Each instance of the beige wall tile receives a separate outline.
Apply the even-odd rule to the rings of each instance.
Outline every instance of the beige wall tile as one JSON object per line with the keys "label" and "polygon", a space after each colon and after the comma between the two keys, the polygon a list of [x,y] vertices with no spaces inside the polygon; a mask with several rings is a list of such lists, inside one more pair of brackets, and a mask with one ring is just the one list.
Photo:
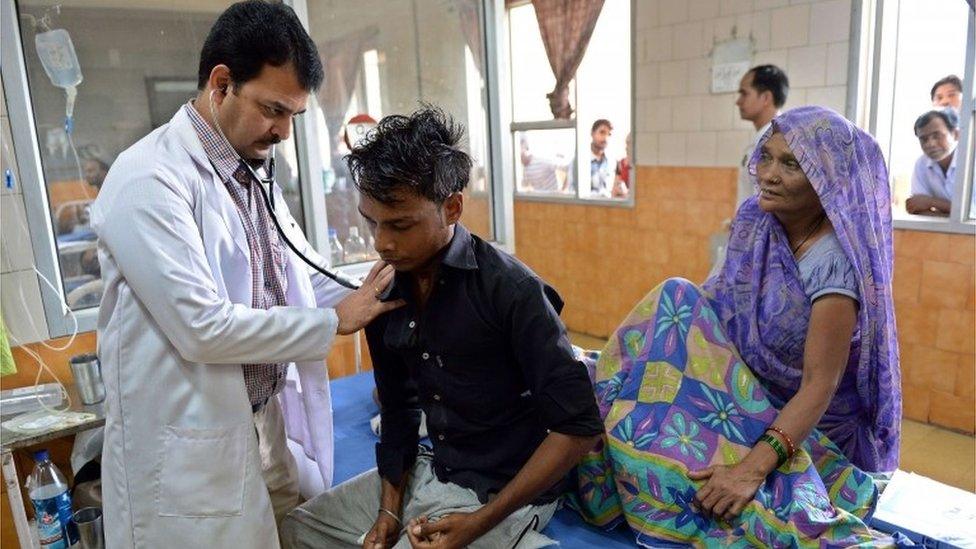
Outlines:
{"label": "beige wall tile", "polygon": [[963,309],[966,305],[961,296],[965,296],[964,289],[962,292],[962,283],[972,277],[973,269],[961,264],[941,261],[931,261],[925,260],[922,267],[922,281],[920,289],[920,299],[925,306],[943,309]]}
{"label": "beige wall tile", "polygon": [[970,310],[954,310],[944,309],[939,311],[937,328],[936,347],[940,349],[976,356],[976,311]]}
{"label": "beige wall tile", "polygon": [[972,399],[963,398],[949,392],[933,391],[931,397],[929,419],[933,423],[971,434],[976,430],[976,412],[974,408]]}
{"label": "beige wall tile", "polygon": [[903,416],[906,418],[927,423],[929,418],[930,398],[930,391],[928,387],[923,385],[915,385],[905,382],[903,376],[903,391],[902,395],[903,403]]}
{"label": "beige wall tile", "polygon": [[[802,88],[824,86],[826,81],[827,45],[816,45],[791,48],[789,49],[787,71],[791,87]],[[808,101],[813,102],[808,96]]]}
{"label": "beige wall tile", "polygon": [[775,49],[804,46],[808,43],[810,12],[810,8],[807,4],[774,9],[771,14],[771,47]]}
{"label": "beige wall tile", "polygon": [[659,21],[660,25],[671,25],[684,22],[688,20],[689,14],[688,3],[682,0],[677,1],[669,0],[662,0],[658,8]]}

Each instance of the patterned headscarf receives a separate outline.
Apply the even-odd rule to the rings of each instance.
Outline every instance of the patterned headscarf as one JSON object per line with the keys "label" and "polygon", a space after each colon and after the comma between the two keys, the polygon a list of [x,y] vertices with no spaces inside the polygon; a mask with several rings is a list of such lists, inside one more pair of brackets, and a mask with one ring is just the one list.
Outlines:
{"label": "patterned headscarf", "polygon": [[[780,132],[814,188],[844,252],[856,274],[860,298],[855,335],[845,376],[852,376],[853,382],[841,385],[819,426],[856,465],[868,471],[892,471],[897,467],[901,416],[901,391],[899,361],[891,284],[893,268],[892,225],[888,174],[881,151],[873,138],[836,113],[821,107],[799,107],[777,116],[760,140],[748,165],[754,180],[762,147],[774,132]],[[733,222],[726,260],[721,271],[704,283],[726,329],[747,365],[785,402],[797,392],[802,376],[804,343],[811,310],[785,231],[775,216],[759,209],[757,197],[751,197],[740,207]]]}

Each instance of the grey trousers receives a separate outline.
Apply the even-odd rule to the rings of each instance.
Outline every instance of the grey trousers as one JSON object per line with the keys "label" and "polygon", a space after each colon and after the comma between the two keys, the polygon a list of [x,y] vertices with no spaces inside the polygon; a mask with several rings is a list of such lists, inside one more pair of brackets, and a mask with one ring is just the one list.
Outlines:
{"label": "grey trousers", "polygon": [[[381,479],[374,468],[295,508],[282,522],[279,532],[283,548],[359,548],[378,517],[381,492]],[[456,512],[471,512],[482,506],[474,491],[449,483],[440,482],[434,473],[430,456],[422,453],[417,459],[406,491],[402,516],[404,523],[423,514],[432,519]],[[469,546],[476,549],[533,549],[555,545],[554,541],[539,533],[550,521],[557,507],[557,502],[540,506],[525,506],[508,517],[493,529]],[[405,549],[411,547],[405,530],[401,530],[395,549]]]}

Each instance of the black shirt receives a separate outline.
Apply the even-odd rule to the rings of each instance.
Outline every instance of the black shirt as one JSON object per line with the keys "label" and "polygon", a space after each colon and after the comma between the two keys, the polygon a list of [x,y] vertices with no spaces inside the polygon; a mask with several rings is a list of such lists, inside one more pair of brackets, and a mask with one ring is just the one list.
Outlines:
{"label": "black shirt", "polygon": [[[586,368],[576,360],[559,315],[563,303],[556,292],[519,261],[473,235],[457,223],[454,236],[443,255],[436,281],[423,311],[416,305],[407,275],[397,274],[384,299],[405,298],[407,305],[378,317],[365,329],[382,409],[382,435],[376,449],[379,475],[396,485],[412,466],[417,455],[420,408],[427,414],[427,426],[434,452],[433,463],[438,479],[472,489],[484,504],[519,472],[550,430],[568,435],[591,436],[604,432]],[[534,500],[534,504],[551,502],[566,489],[561,482]]]}

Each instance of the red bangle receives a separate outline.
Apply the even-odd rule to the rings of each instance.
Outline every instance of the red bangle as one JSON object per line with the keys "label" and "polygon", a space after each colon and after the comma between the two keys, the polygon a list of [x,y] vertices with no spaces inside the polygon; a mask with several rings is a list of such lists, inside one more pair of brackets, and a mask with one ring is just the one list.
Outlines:
{"label": "red bangle", "polygon": [[789,456],[792,457],[796,452],[796,447],[791,437],[781,429],[777,427],[773,426],[769,426],[766,431],[773,431],[783,437],[788,447]]}

